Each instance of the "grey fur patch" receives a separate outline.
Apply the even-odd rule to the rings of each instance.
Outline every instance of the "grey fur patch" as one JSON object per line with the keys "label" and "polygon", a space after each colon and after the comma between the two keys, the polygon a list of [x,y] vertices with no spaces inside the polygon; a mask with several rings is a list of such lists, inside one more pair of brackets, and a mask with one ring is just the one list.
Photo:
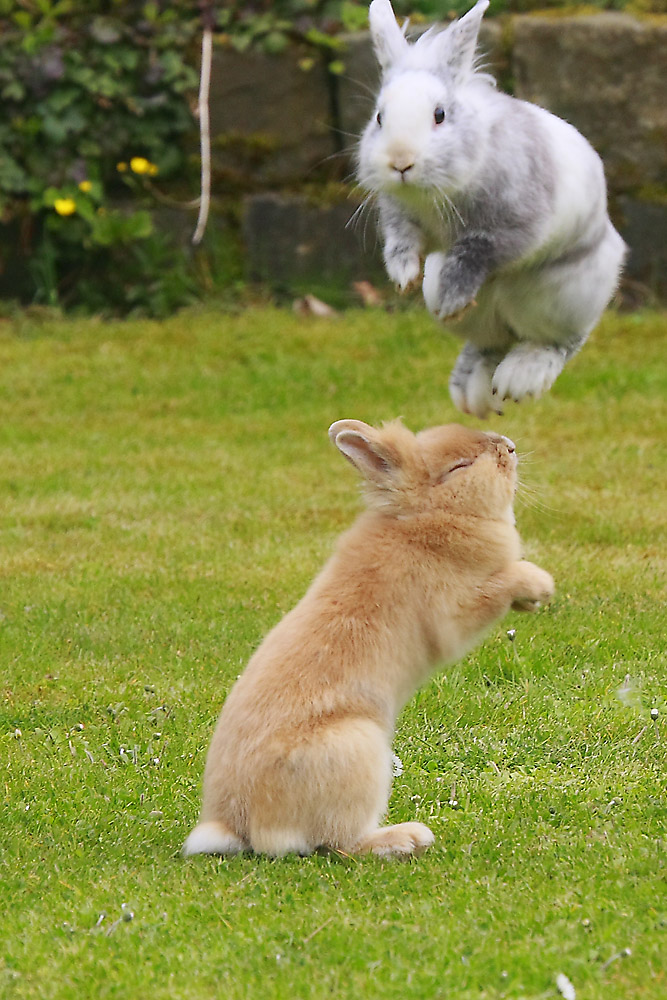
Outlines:
{"label": "grey fur patch", "polygon": [[[519,259],[531,245],[542,223],[553,211],[557,179],[547,143],[542,133],[539,120],[532,112],[529,106],[503,95],[496,95],[506,101],[502,119],[492,128],[489,141],[490,148],[497,151],[477,188],[455,201],[470,228],[493,235],[497,266]],[[507,135],[515,137],[515,149],[508,149]]]}
{"label": "grey fur patch", "polygon": [[458,356],[455,366],[450,379],[450,385],[463,389],[470,375],[480,360],[484,359],[495,367],[504,357],[503,352],[491,350],[481,350],[470,342],[466,342]]}
{"label": "grey fur patch", "polygon": [[466,235],[456,243],[449,253],[440,275],[440,296],[443,301],[451,297],[461,298],[468,302],[473,297],[495,264],[495,249],[494,240],[485,233],[471,233]]}

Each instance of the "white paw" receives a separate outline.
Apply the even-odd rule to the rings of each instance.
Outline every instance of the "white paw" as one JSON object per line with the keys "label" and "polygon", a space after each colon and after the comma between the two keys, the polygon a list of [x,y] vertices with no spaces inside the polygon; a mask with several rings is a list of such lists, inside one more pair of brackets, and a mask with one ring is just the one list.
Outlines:
{"label": "white paw", "polygon": [[419,855],[433,845],[435,838],[430,829],[420,822],[407,822],[379,829],[368,837],[362,849],[383,858],[404,858],[411,855]]}
{"label": "white paw", "polygon": [[440,252],[433,252],[427,256],[424,265],[424,271],[422,287],[425,304],[430,313],[440,320],[456,321],[466,312],[476,304],[469,294],[458,290],[454,285],[447,286],[446,271],[447,258],[445,254]]}
{"label": "white paw", "polygon": [[495,361],[481,357],[472,366],[469,371],[461,370],[456,366],[451,376],[449,385],[451,398],[454,404],[460,411],[483,419],[492,411],[502,415],[497,399],[492,394],[492,377],[495,367]]}
{"label": "white paw", "polygon": [[511,350],[497,367],[492,380],[492,389],[495,397],[499,400],[512,399],[517,402],[528,396],[539,397],[551,387],[564,366],[564,357],[558,349],[552,347],[533,344],[521,344]]}
{"label": "white paw", "polygon": [[408,251],[401,254],[392,254],[390,250],[386,255],[386,267],[389,278],[402,292],[418,280],[421,272],[421,262],[418,252]]}
{"label": "white paw", "polygon": [[439,315],[441,294],[440,289],[440,274],[445,258],[445,254],[438,252],[434,252],[427,256],[424,263],[424,271],[422,287],[424,299],[427,309],[434,315]]}

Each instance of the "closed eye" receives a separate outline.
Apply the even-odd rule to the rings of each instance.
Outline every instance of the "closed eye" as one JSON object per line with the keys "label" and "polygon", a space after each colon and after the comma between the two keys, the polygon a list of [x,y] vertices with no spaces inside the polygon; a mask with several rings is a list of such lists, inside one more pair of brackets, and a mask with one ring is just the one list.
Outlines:
{"label": "closed eye", "polygon": [[460,469],[466,468],[472,465],[475,459],[463,459],[450,467],[440,476],[439,483],[443,482],[448,478],[450,474]]}

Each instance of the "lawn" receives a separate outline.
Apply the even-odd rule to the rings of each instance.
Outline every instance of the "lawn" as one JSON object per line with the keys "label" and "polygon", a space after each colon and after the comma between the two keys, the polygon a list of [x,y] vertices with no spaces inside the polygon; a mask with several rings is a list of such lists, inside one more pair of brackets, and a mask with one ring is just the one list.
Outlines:
{"label": "lawn", "polygon": [[667,489],[665,314],[609,315],[543,401],[512,408],[489,425],[513,438],[525,457],[517,516],[528,556],[554,573],[556,602],[533,617],[511,613],[466,660],[436,675],[400,717],[394,746],[404,765],[390,802],[390,820],[421,819],[436,833],[437,845],[421,859],[400,863],[326,855],[275,861],[253,857],[180,859],[179,848],[196,819],[206,749],[224,695],[267,629],[296,602],[360,506],[354,473],[327,441],[328,424],[346,416],[376,422],[401,414],[412,429],[456,419],[446,383],[457,348],[421,311],[360,311],[324,321],[270,308],[229,314],[192,310],[163,323],[82,321],[24,315],[0,323],[0,641],[2,788],[0,998],[301,999],[331,997],[362,1000],[558,999],[557,975],[567,975],[579,1000],[659,1000],[667,995],[665,543]]}

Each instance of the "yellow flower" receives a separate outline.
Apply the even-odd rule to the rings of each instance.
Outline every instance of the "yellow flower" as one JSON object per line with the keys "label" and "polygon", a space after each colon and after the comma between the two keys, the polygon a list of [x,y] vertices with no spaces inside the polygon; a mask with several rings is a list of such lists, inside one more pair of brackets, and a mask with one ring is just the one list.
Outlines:
{"label": "yellow flower", "polygon": [[118,172],[123,172],[127,171],[127,163],[122,161],[116,164],[116,168]]}
{"label": "yellow flower", "polygon": [[145,158],[143,157],[133,157],[130,161],[130,166],[133,172],[140,175],[155,175],[158,171],[157,166]]}
{"label": "yellow flower", "polygon": [[59,198],[54,200],[54,208],[57,213],[62,216],[68,216],[76,212],[76,202],[71,198]]}
{"label": "yellow flower", "polygon": [[92,183],[88,180],[82,180],[78,185],[80,191],[84,193],[90,192],[92,188]]}

